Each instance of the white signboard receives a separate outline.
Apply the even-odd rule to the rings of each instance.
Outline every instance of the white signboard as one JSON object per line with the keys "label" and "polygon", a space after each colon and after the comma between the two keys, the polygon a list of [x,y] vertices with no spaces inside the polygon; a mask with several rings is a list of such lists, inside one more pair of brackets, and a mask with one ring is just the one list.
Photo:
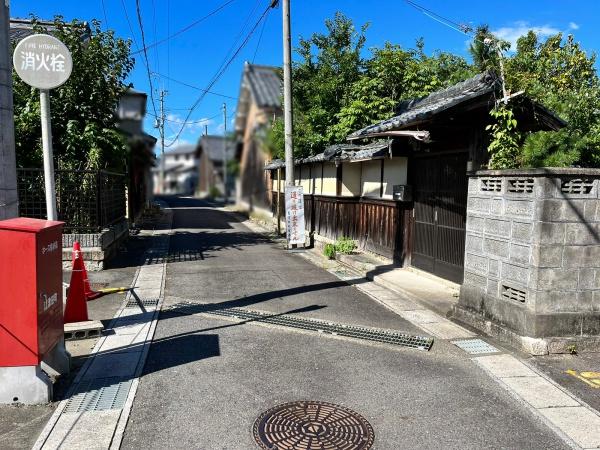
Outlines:
{"label": "white signboard", "polygon": [[53,89],[65,83],[70,76],[73,66],[71,54],[65,45],[59,40],[53,36],[42,34],[36,34],[25,38],[19,42],[15,49],[13,56],[13,65],[16,72],[23,81],[31,86],[43,90]]}
{"label": "white signboard", "polygon": [[289,244],[305,244],[305,225],[304,210],[303,187],[287,186],[285,188],[286,225],[287,240]]}

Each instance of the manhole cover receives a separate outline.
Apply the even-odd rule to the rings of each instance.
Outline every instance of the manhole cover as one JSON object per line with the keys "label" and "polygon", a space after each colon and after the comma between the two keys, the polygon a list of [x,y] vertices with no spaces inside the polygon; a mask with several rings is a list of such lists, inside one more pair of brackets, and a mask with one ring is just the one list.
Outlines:
{"label": "manhole cover", "polygon": [[357,413],[348,408],[330,403],[315,401],[285,403],[270,409],[262,414],[254,423],[253,431],[255,439],[260,448],[270,450],[367,450],[372,447],[374,440],[374,430],[367,420]]}

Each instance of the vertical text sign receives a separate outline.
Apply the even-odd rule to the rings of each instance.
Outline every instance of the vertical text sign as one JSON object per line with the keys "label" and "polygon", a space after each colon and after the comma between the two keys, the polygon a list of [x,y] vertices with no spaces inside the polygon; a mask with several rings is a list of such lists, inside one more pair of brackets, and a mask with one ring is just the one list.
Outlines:
{"label": "vertical text sign", "polygon": [[36,34],[25,38],[19,42],[15,49],[13,56],[13,65],[16,72],[23,81],[33,87],[44,90],[56,88],[66,82],[70,75],[73,67],[71,54],[65,45],[59,40],[53,36],[42,34]]}
{"label": "vertical text sign", "polygon": [[304,212],[303,187],[299,186],[285,186],[286,227],[287,239],[288,244],[305,244],[305,225]]}

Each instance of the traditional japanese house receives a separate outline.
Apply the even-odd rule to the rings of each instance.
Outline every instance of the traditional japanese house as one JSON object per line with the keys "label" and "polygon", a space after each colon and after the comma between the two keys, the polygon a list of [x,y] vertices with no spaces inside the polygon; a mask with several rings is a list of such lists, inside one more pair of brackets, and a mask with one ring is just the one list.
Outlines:
{"label": "traditional japanese house", "polygon": [[240,169],[237,193],[237,204],[249,209],[260,208],[268,208],[271,192],[268,186],[268,182],[263,171],[265,161],[269,159],[268,155],[261,146],[268,128],[272,126],[274,119],[282,115],[281,100],[282,82],[277,68],[273,67],[251,64],[247,62],[244,66],[235,120],[235,132],[238,143],[238,156],[240,164]]}
{"label": "traditional japanese house", "polygon": [[[361,248],[391,259],[398,265],[412,266],[456,282],[462,282],[465,241],[468,183],[467,172],[484,167],[488,159],[486,125],[491,122],[489,113],[501,96],[500,80],[492,73],[484,73],[421,99],[403,102],[394,117],[352,133],[347,139],[363,145],[343,144],[330,147],[322,154],[296,162],[295,183],[304,186],[306,225],[308,230],[330,239],[347,236],[358,241]],[[510,99],[521,131],[555,130],[564,126],[564,122],[523,94]],[[283,204],[277,205],[284,187],[283,161],[274,161],[264,167],[271,173],[274,194],[273,211],[284,211]]]}
{"label": "traditional japanese house", "polygon": [[[231,161],[235,156],[235,144],[231,139],[220,136],[215,136],[205,135],[200,138],[195,148],[195,157],[198,162],[196,166],[198,183],[197,186],[197,193],[202,196],[212,194],[216,188],[221,194],[225,194],[224,175],[224,165],[226,161]],[[231,190],[232,178],[228,177],[227,181],[230,192]]]}

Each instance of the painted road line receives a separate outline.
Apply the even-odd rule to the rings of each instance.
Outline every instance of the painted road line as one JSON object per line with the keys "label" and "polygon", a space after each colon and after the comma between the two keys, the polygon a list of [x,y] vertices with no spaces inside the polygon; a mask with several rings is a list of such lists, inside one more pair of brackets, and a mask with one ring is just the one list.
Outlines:
{"label": "painted road line", "polygon": [[578,372],[574,370],[570,369],[564,372],[576,378],[585,383],[589,386],[593,388],[600,389],[600,372],[594,372],[586,371]]}
{"label": "painted road line", "polygon": [[[168,251],[172,214],[167,214],[160,226],[165,226],[168,230],[155,230],[152,234],[154,241],[153,245],[146,253],[153,256],[144,260],[153,261],[155,256],[164,259],[160,264],[148,264],[139,266],[131,286],[135,288],[128,293],[122,306],[110,323],[109,328],[115,333],[103,337],[97,342],[90,357],[80,371],[73,383],[66,399],[61,402],[34,445],[34,449],[54,449],[63,448],[100,449],[119,448],[132,404],[137,390],[138,383],[154,333],[164,293],[166,262],[165,256]],[[127,308],[127,302],[134,298],[144,301],[159,299],[158,304],[141,308]],[[73,407],[66,408],[76,393],[85,400]],[[86,386],[97,386],[96,390],[86,391]],[[107,377],[111,377],[111,383],[105,383]],[[106,395],[110,400],[106,401]]]}
{"label": "painted road line", "polygon": [[525,404],[559,435],[575,448],[584,449],[600,448],[600,414],[557,384],[510,354],[501,355],[491,355],[472,358],[472,360],[487,372],[491,377]]}

